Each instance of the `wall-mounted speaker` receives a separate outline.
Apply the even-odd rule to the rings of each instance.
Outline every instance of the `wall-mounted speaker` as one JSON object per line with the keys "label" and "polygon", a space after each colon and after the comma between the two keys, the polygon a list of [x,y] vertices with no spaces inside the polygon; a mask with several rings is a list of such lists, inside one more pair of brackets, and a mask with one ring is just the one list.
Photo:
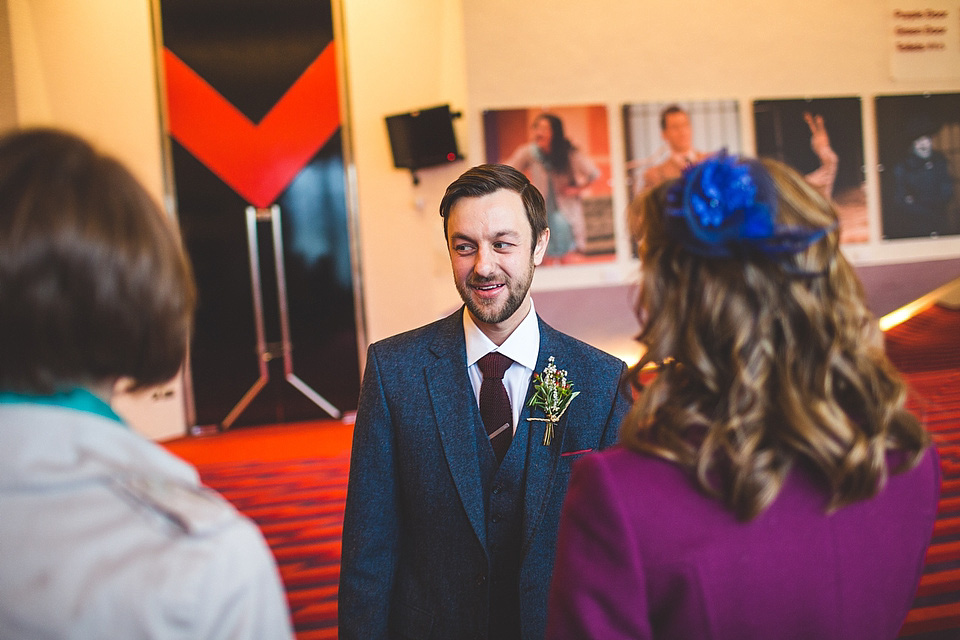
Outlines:
{"label": "wall-mounted speaker", "polygon": [[453,126],[453,119],[460,116],[460,112],[451,112],[448,104],[416,111],[388,116],[385,118],[395,167],[409,169],[415,171],[422,168],[446,164],[462,159],[459,152]]}

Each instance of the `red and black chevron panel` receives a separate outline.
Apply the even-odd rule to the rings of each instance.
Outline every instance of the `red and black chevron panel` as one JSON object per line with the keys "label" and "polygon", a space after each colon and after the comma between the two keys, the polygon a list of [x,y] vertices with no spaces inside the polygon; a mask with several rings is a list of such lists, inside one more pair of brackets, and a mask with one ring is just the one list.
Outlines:
{"label": "red and black chevron panel", "polygon": [[[346,200],[337,60],[330,3],[320,0],[160,0],[164,83],[177,213],[198,281],[200,302],[191,354],[191,374],[198,424],[219,424],[258,378],[255,326],[245,208],[280,205],[290,326],[296,375],[340,410],[354,409],[359,387],[359,368]],[[271,381],[235,424],[262,424],[329,416],[283,380],[280,360],[271,363]],[[259,230],[265,237],[258,247],[267,344],[281,340],[274,258],[268,228]]]}

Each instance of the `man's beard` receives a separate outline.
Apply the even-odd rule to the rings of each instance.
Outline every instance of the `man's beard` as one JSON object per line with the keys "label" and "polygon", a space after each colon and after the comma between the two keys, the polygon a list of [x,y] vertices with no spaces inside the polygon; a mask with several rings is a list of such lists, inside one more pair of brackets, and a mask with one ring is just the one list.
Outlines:
{"label": "man's beard", "polygon": [[508,289],[509,295],[502,305],[497,306],[492,302],[486,304],[481,300],[477,300],[472,294],[471,285],[481,285],[502,279],[498,278],[481,279],[475,276],[471,277],[467,283],[456,282],[457,290],[470,313],[478,320],[487,324],[498,324],[510,318],[523,303],[532,282],[534,271],[534,264],[531,260],[526,277],[521,281],[515,281],[508,277],[502,278],[504,286]]}

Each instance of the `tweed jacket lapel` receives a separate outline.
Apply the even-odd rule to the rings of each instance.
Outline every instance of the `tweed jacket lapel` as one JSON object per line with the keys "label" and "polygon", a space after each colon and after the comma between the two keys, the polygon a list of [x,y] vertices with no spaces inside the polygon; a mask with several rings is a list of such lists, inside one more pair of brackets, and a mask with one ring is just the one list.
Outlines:
{"label": "tweed jacket lapel", "polygon": [[[564,440],[566,422],[569,416],[565,414],[564,418],[556,425],[553,438],[549,446],[543,444],[545,422],[538,421],[529,422],[529,434],[524,506],[523,531],[523,551],[525,552],[547,507],[549,494],[554,484],[554,476]],[[564,368],[564,347],[557,338],[558,332],[538,318],[540,329],[540,348],[535,373],[542,372],[550,356],[555,356],[558,368]],[[544,417],[539,409],[532,411],[528,404],[533,392],[534,381],[532,376],[520,420],[525,421],[531,417]],[[577,403],[570,404],[568,414],[573,410]]]}
{"label": "tweed jacket lapel", "polygon": [[486,548],[486,535],[485,512],[475,432],[476,423],[480,418],[466,366],[466,354],[461,311],[453,314],[446,319],[429,348],[436,360],[426,368],[427,386],[445,458],[469,521],[482,545]]}

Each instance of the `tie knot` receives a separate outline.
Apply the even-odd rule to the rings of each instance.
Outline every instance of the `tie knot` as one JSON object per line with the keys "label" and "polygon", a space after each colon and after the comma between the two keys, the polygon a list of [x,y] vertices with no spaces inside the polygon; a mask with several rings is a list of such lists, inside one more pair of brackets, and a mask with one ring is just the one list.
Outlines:
{"label": "tie knot", "polygon": [[478,360],[478,365],[482,374],[484,379],[502,379],[505,372],[514,361],[510,358],[498,352],[491,352]]}

